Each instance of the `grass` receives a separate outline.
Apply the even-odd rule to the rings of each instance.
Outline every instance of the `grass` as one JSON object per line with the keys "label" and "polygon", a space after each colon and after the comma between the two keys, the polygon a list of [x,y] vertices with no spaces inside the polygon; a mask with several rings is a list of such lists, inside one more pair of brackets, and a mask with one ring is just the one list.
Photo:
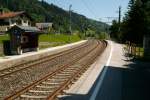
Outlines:
{"label": "grass", "polygon": [[[131,55],[135,57],[133,58],[140,61],[149,62],[150,60],[150,56],[144,56],[144,48],[142,47],[136,47],[133,51]],[[127,47],[123,47],[126,49],[127,50]],[[127,52],[128,51],[126,51],[126,52]]]}
{"label": "grass", "polygon": [[3,41],[8,40],[9,40],[9,35],[7,34],[3,35],[0,35],[0,57],[4,56],[3,49]]}
{"label": "grass", "polygon": [[39,40],[39,42],[61,42],[65,43],[74,42],[81,40],[78,35],[71,35],[57,34],[47,34],[49,35],[45,34],[41,34],[43,35],[40,35]]}
{"label": "grass", "polygon": [[45,48],[58,46],[63,45],[69,43],[76,42],[80,40],[81,40],[78,35],[72,35],[58,34],[42,34],[41,36],[40,34],[39,41],[40,42],[39,45],[40,43],[39,48],[41,49]]}
{"label": "grass", "polygon": [[[39,42],[53,42],[68,43],[76,42],[80,40],[81,40],[78,35],[72,35],[58,34],[47,34],[49,35],[45,34],[43,34],[39,36]],[[9,35],[7,34],[5,35],[0,35],[0,44],[2,44],[4,40],[9,40]]]}
{"label": "grass", "polygon": [[[50,47],[53,47],[63,45],[69,43],[76,42],[80,40],[81,40],[78,35],[72,35],[58,34],[47,34],[49,35],[45,34],[43,34],[39,36],[39,48],[42,49]],[[3,41],[8,40],[9,40],[9,35],[7,34],[3,35],[0,35],[0,47],[4,46],[3,45]],[[3,54],[3,50],[0,49],[0,56],[1,56],[5,55]]]}
{"label": "grass", "polygon": [[140,61],[149,62],[150,60],[150,56],[144,56],[144,48],[142,47],[137,47],[136,50],[137,51],[141,50],[140,51],[140,56],[138,53],[138,57],[135,58]]}
{"label": "grass", "polygon": [[7,34],[5,35],[0,35],[0,44],[2,44],[4,40],[9,40],[9,35]]}
{"label": "grass", "polygon": [[136,47],[136,55],[140,57],[143,57],[144,55],[144,48],[142,47]]}

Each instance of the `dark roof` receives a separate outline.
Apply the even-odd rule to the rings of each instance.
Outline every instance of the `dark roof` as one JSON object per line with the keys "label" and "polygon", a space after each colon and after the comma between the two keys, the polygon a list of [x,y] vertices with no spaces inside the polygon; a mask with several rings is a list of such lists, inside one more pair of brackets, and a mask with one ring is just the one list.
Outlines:
{"label": "dark roof", "polygon": [[35,27],[30,27],[32,26],[28,27],[30,26],[18,26],[18,25],[16,26],[23,30],[27,32],[29,31],[30,33],[30,31],[37,32],[41,31],[41,30]]}
{"label": "dark roof", "polygon": [[40,33],[41,33],[41,30],[35,27],[27,26],[22,26],[16,25],[12,27],[9,31],[11,31],[13,29],[20,29],[22,31],[27,32]]}
{"label": "dark roof", "polygon": [[0,14],[0,19],[4,19],[16,17],[24,14],[29,18],[32,20],[32,19],[25,11],[22,11],[18,12],[12,12],[4,13]]}

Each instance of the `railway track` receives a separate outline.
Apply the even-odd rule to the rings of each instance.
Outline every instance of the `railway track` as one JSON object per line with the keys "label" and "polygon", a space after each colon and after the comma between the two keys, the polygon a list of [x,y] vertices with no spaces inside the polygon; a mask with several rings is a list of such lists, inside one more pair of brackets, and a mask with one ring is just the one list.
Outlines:
{"label": "railway track", "polygon": [[40,57],[42,58],[32,61],[28,61],[30,62],[23,63],[13,66],[12,67],[1,70],[0,71],[0,78],[11,74],[19,71],[23,69],[25,69],[36,64],[40,64],[41,62],[45,62],[49,60],[53,59],[57,57],[68,53],[80,48],[84,47],[88,45],[87,41],[86,43],[83,44],[77,47],[72,48],[61,52],[56,54],[51,55],[44,57]]}
{"label": "railway track", "polygon": [[[44,100],[48,99],[51,100],[53,99],[60,93],[69,85],[73,82],[92,64],[99,54],[103,51],[106,46],[106,43],[93,40],[92,40],[83,45],[79,46],[78,48],[74,48],[65,52],[60,53],[57,55],[50,56],[33,63],[27,65],[16,70],[9,70],[9,72],[8,73],[0,74],[0,91],[5,90],[4,93],[0,93],[0,97],[6,100],[36,100],[34,99],[40,100]],[[1,82],[7,83],[5,84],[10,85],[3,88],[1,87],[1,83],[4,87],[5,85]],[[16,86],[16,82],[20,83]],[[21,77],[21,80],[17,79]],[[19,76],[24,76],[22,77]],[[17,81],[14,80],[16,79]]]}
{"label": "railway track", "polygon": [[48,74],[46,73],[52,72],[60,66],[66,63],[65,62],[65,61],[69,62],[69,60],[64,60],[67,59],[68,59],[69,56],[71,56],[82,48],[82,49],[88,47],[89,44],[93,42],[88,42],[78,47],[73,48],[57,54],[45,57],[38,60],[33,61],[28,63],[21,64],[17,66],[3,70],[0,73],[1,73],[0,78],[0,100],[2,97],[3,99],[6,94],[8,95],[19,90],[25,86],[36,80],[37,80],[43,76],[43,74]]}

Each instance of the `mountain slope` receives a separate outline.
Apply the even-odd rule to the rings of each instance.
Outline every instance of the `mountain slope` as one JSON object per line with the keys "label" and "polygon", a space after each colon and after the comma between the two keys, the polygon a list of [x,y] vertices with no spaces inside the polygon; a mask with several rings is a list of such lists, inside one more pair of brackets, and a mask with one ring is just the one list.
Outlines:
{"label": "mountain slope", "polygon": [[[63,9],[56,6],[52,4],[48,4],[47,2],[35,0],[0,0],[0,7],[6,8],[12,11],[19,11],[23,10],[27,12],[31,15],[35,22],[52,22],[54,23],[54,27],[56,31],[59,31],[65,33],[69,31],[69,15],[68,11],[63,10]],[[75,32],[76,30],[82,32],[83,32],[87,30],[88,29],[92,30],[96,32],[106,31],[105,30],[104,26],[105,26],[109,27],[103,23],[95,21],[96,20],[89,19],[82,15],[72,12],[72,28]]]}

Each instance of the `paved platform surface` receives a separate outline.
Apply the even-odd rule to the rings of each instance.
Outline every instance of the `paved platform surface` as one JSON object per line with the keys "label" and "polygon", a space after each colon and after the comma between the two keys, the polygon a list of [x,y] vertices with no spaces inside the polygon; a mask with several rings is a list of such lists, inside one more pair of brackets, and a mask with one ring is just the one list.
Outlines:
{"label": "paved platform surface", "polygon": [[[107,49],[101,57],[90,67],[76,83],[72,85],[70,89],[66,91],[66,95],[60,96],[58,97],[62,100],[150,100],[150,63],[147,63],[135,61],[128,61],[126,57],[125,58],[122,49],[123,45],[113,42],[109,41],[109,45]],[[108,65],[106,66],[104,68],[104,65]]]}
{"label": "paved platform surface", "polygon": [[101,72],[102,72],[104,67],[106,64],[107,60],[109,57],[110,49],[110,45],[108,45],[108,46],[102,55],[98,57],[98,58],[94,64],[92,64],[90,68],[79,78],[77,82],[70,87],[70,89],[65,91],[66,93],[66,95],[62,95],[58,96],[60,100],[89,100],[89,99],[91,96],[93,92],[97,82],[96,82],[98,77],[100,76]]}
{"label": "paved platform surface", "polygon": [[97,95],[96,100],[150,100],[150,70],[149,72],[150,67],[150,63],[147,63],[135,61],[128,61],[126,57],[125,59],[122,49],[122,45],[121,44],[113,43],[113,48],[114,48],[111,60],[104,78],[102,86]]}

